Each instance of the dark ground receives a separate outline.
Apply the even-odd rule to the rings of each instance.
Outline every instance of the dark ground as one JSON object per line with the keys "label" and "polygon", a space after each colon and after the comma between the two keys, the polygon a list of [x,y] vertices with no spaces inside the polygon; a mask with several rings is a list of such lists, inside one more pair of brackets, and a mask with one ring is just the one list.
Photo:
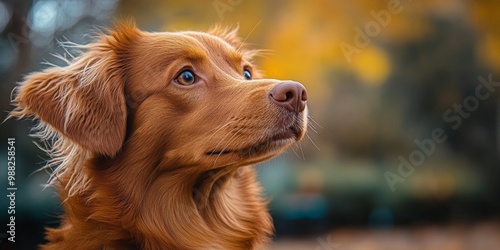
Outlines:
{"label": "dark ground", "polygon": [[314,238],[300,239],[281,239],[274,242],[269,249],[276,250],[491,250],[500,249],[500,221],[492,222],[490,221],[472,224],[456,224],[444,226],[422,226],[410,228],[402,228],[383,231],[377,231],[362,229],[347,228],[335,230],[328,235],[324,235]]}

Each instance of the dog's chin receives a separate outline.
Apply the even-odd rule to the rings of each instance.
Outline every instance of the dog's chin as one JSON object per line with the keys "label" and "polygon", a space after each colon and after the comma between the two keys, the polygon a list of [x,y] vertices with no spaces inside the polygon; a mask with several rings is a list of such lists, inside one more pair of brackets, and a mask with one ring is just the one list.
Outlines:
{"label": "dog's chin", "polygon": [[304,135],[306,131],[298,126],[294,126],[283,130],[274,131],[267,137],[245,146],[236,147],[233,149],[230,148],[222,150],[213,149],[206,152],[204,156],[211,157],[215,157],[222,163],[226,159],[231,162],[233,159],[243,163],[245,165],[258,163],[269,159],[276,156],[286,150],[291,145],[300,140]]}

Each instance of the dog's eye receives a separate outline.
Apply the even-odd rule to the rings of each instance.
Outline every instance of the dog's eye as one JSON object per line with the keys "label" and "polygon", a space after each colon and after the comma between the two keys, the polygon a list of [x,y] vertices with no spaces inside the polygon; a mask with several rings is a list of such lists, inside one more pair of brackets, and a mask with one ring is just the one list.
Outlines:
{"label": "dog's eye", "polygon": [[250,80],[252,79],[252,75],[250,71],[251,70],[245,69],[244,68],[243,75],[245,78],[245,79]]}
{"label": "dog's eye", "polygon": [[196,77],[194,73],[190,70],[183,70],[178,76],[175,81],[176,83],[187,86],[190,85],[194,84],[196,81]]}

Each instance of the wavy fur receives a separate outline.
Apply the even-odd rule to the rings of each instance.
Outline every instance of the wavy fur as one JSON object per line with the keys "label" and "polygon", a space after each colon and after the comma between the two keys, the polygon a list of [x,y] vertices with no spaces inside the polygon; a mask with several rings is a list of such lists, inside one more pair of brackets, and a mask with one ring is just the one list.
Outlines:
{"label": "wavy fur", "polygon": [[[268,92],[281,81],[271,79],[256,79],[244,84],[245,79],[241,75],[243,67],[252,69],[258,78],[257,69],[250,63],[254,52],[246,49],[234,30],[214,29],[210,34],[201,32],[149,33],[138,30],[132,22],[122,22],[90,44],[81,46],[82,54],[68,61],[68,66],[51,68],[28,75],[16,89],[14,101],[15,108],[8,118],[31,118],[39,122],[34,134],[42,143],[50,159],[44,168],[53,170],[49,184],[57,187],[65,211],[60,227],[47,230],[47,243],[40,247],[45,249],[254,249],[265,246],[272,234],[272,223],[251,165],[276,156],[294,142],[288,141],[265,148],[262,140],[281,130],[285,122],[296,124],[299,140],[305,131],[306,110],[296,118],[268,101]],[[188,66],[199,78],[199,83],[189,87],[179,86],[176,76]],[[238,149],[246,149],[244,154],[236,153]]]}

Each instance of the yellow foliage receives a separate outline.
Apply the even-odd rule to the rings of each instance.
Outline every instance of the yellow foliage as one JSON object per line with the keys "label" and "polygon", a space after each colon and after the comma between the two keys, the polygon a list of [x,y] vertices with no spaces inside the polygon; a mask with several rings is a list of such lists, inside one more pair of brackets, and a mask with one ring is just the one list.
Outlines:
{"label": "yellow foliage", "polygon": [[469,15],[472,22],[481,32],[478,37],[480,40],[477,49],[479,57],[489,65],[493,70],[500,70],[500,16],[497,14],[500,9],[500,2],[495,0],[481,0],[479,1],[473,1],[470,3],[471,9]]}
{"label": "yellow foliage", "polygon": [[379,85],[384,83],[388,76],[390,72],[391,68],[390,62],[388,56],[385,51],[379,48],[374,46],[370,46],[362,51],[360,54],[355,57],[351,63],[354,71],[360,78],[364,83],[372,85]]}
{"label": "yellow foliage", "polygon": [[[274,2],[261,0],[257,1],[239,1],[219,0],[202,2],[193,0],[179,1],[169,1],[149,0],[147,5],[127,0],[120,3],[120,12],[126,16],[133,14],[139,22],[148,25],[162,23],[165,30],[199,29],[204,30],[218,23],[231,26],[240,25],[240,35],[255,48],[271,49],[271,53],[260,61],[261,66],[268,77],[284,79],[294,79],[305,83],[310,91],[320,99],[328,98],[330,86],[335,83],[330,79],[331,73],[341,71],[357,75],[362,82],[371,85],[382,85],[391,72],[391,66],[387,50],[378,45],[388,42],[394,44],[423,39],[433,31],[432,16],[461,19],[474,25],[479,32],[477,49],[479,58],[495,69],[500,69],[500,34],[499,30],[500,16],[497,12],[500,8],[500,1],[495,0],[463,1],[445,0],[437,1],[429,0],[415,1],[403,0],[309,1],[288,1]],[[356,34],[355,27],[365,32],[368,23],[378,23],[380,30],[370,37],[367,46],[355,46]],[[343,43],[351,45],[358,50],[348,60],[339,46]],[[375,15],[389,12],[388,22],[382,25]],[[401,11],[391,12],[392,4],[397,4]],[[222,6],[223,9],[217,9],[216,5]],[[159,16],[164,19],[158,21]]]}

